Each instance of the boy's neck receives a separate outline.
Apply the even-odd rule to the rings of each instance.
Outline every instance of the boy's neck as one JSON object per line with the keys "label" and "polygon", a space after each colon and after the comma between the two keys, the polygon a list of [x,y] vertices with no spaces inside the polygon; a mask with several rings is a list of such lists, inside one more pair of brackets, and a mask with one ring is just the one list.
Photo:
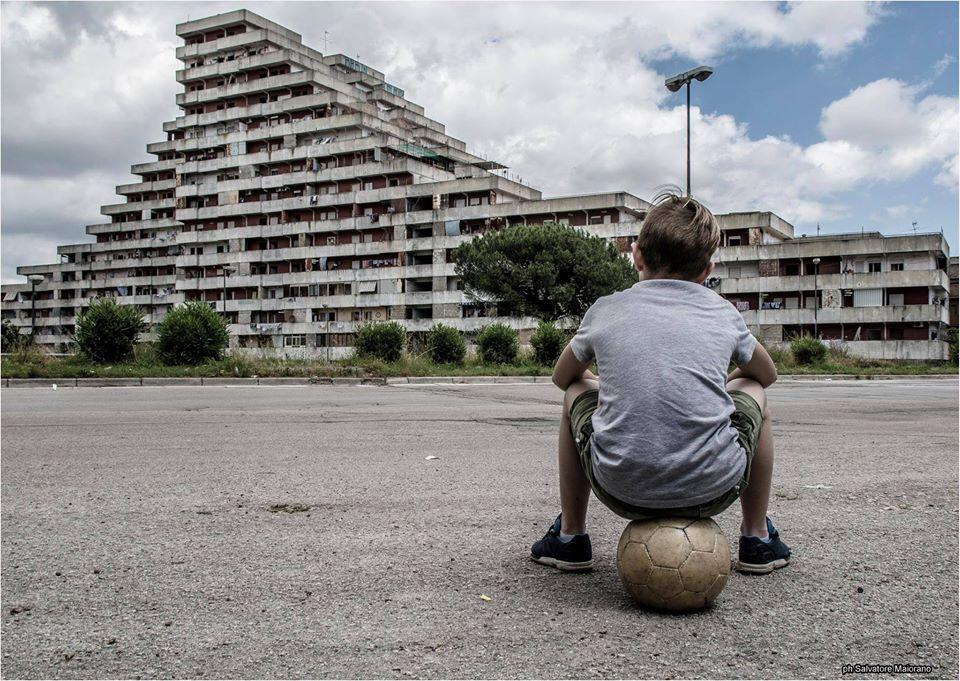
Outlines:
{"label": "boy's neck", "polygon": [[645,270],[640,272],[639,281],[664,280],[670,280],[683,281],[696,284],[703,283],[697,281],[694,279],[689,279],[668,273],[649,273]]}

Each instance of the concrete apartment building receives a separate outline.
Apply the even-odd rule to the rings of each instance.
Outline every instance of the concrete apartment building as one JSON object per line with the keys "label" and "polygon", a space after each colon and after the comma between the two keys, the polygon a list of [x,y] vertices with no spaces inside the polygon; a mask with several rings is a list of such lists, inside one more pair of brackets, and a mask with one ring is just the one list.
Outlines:
{"label": "concrete apartment building", "polygon": [[[449,253],[467,238],[509,225],[553,222],[572,225],[611,240],[626,254],[650,204],[624,191],[547,199],[537,190],[505,176],[503,166],[472,154],[377,71],[344,55],[324,55],[302,44],[300,35],[243,9],[178,25],[181,93],[176,98],[183,115],[163,125],[167,140],[146,145],[157,160],[130,166],[139,181],[116,187],[124,201],[100,207],[108,221],[85,228],[96,242],[59,246],[60,263],[20,267],[17,272],[36,281],[3,286],[2,316],[27,331],[35,328],[35,341],[54,351],[67,351],[77,314],[98,296],[141,307],[149,324],[157,323],[174,304],[194,300],[207,301],[230,319],[231,348],[249,353],[332,358],[348,355],[357,323],[396,320],[412,331],[423,331],[439,320],[469,332],[497,320],[528,330],[534,321],[499,317],[495,305],[476,304],[463,294]],[[947,356],[941,330],[946,322],[947,246],[941,235],[884,236],[873,234],[794,239],[793,226],[769,212],[719,215],[724,234],[714,286],[741,310],[748,324],[770,343],[815,330],[863,355],[931,360]]]}

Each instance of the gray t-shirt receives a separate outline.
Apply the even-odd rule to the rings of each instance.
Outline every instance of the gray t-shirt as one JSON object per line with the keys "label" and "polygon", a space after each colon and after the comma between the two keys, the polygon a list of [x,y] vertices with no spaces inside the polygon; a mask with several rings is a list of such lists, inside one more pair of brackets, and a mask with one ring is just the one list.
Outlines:
{"label": "gray t-shirt", "polygon": [[732,488],[744,472],[746,458],[729,419],[735,407],[724,386],[730,360],[740,366],[752,358],[756,343],[738,311],[718,294],[694,282],[670,279],[642,280],[629,289],[598,299],[585,315],[570,347],[580,362],[596,360],[600,377],[599,405],[592,418],[594,433],[591,446],[596,479],[608,493],[627,503],[646,508],[684,507],[711,501]]}

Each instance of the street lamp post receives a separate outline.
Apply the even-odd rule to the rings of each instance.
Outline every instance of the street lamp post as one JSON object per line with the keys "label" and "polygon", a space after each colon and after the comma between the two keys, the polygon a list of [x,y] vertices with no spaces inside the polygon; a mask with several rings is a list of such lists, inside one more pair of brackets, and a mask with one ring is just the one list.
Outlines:
{"label": "street lamp post", "polygon": [[669,78],[665,81],[665,85],[670,92],[677,92],[682,86],[686,85],[686,107],[687,129],[686,180],[686,195],[691,196],[691,137],[690,114],[690,88],[692,80],[705,81],[713,72],[712,67],[700,66],[696,68]]}
{"label": "street lamp post", "polygon": [[819,339],[818,330],[818,309],[819,305],[818,286],[818,279],[819,265],[821,260],[818,256],[812,260],[815,269],[814,276],[814,336]]}
{"label": "street lamp post", "polygon": [[36,296],[35,292],[37,284],[38,284],[44,281],[44,276],[38,274],[28,275],[27,278],[31,285],[31,318],[30,339],[31,345],[33,344],[35,332],[35,304]]}

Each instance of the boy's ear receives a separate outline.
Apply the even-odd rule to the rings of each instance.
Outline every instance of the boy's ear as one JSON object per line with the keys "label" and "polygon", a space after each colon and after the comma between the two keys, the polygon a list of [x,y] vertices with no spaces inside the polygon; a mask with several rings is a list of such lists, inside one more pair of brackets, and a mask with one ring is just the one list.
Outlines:
{"label": "boy's ear", "polygon": [[715,268],[715,263],[711,261],[705,269],[695,279],[696,283],[701,284],[711,275]]}
{"label": "boy's ear", "polygon": [[632,258],[635,269],[642,274],[645,266],[637,241],[633,241],[631,245]]}

